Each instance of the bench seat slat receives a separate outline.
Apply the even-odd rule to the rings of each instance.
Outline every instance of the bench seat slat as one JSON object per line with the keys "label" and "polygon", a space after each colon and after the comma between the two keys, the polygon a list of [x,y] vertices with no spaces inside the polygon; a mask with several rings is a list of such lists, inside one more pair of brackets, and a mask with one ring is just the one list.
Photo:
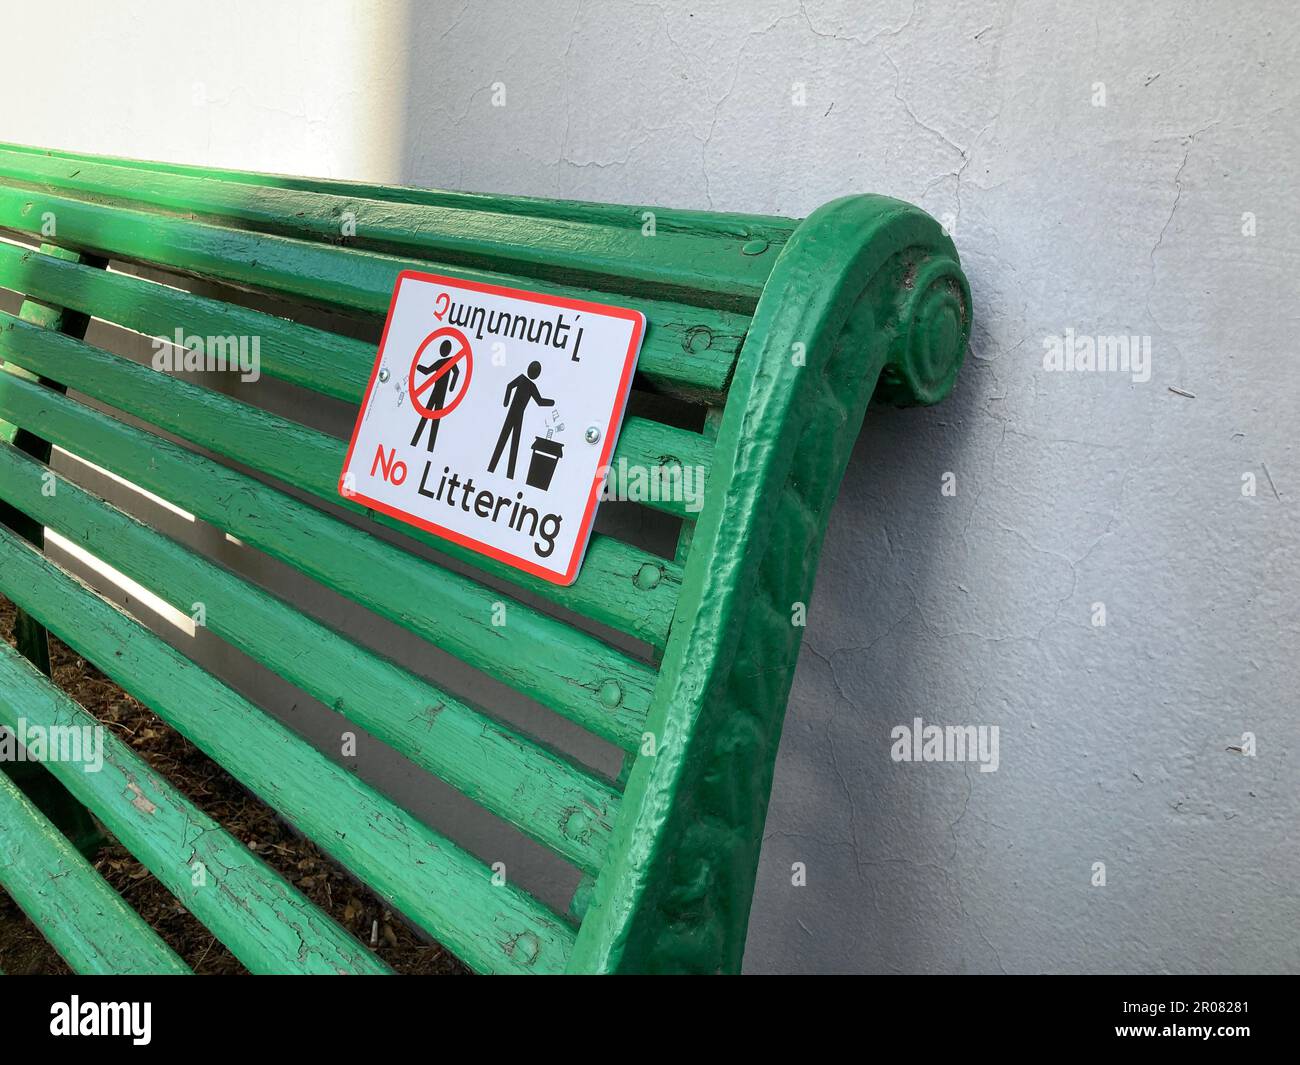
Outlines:
{"label": "bench seat slat", "polygon": [[[624,695],[624,683],[649,684],[650,669],[637,663],[629,675],[628,659],[597,640],[435,564],[416,559],[402,549],[371,536],[257,480],[8,373],[0,374],[0,412],[45,438],[192,513],[258,550],[264,551],[484,671],[494,671],[516,689],[543,700],[572,701],[578,688],[599,695],[613,682]],[[516,654],[504,657],[495,643],[502,634],[491,622],[497,602],[505,605],[507,623],[520,642]]]}
{"label": "bench seat slat", "polygon": [[122,168],[98,162],[74,161],[0,150],[0,179],[109,206],[153,207],[262,233],[337,243],[348,220],[347,247],[364,247],[626,295],[630,293],[746,312],[755,305],[778,252],[769,241],[757,255],[742,252],[752,235],[669,227],[647,236],[630,216],[621,226],[590,218],[553,218],[390,201],[256,185],[240,185],[211,178]]}
{"label": "bench seat slat", "polygon": [[[212,524],[241,541],[284,562],[548,706],[586,705],[585,721],[613,741],[630,747],[644,720],[636,707],[644,705],[656,678],[653,670],[589,635],[439,565],[418,558],[258,480],[9,373],[0,373],[0,414]],[[491,623],[499,605],[505,607],[507,627],[520,642],[510,654],[501,648],[502,628]],[[611,687],[618,692],[618,706],[606,705]]]}
{"label": "bench seat slat", "polygon": [[[0,143],[5,151],[105,164],[128,169],[218,179],[232,183],[363,197],[405,204],[423,204],[558,219],[602,220],[605,224],[641,227],[643,206],[470,192],[402,185],[386,185],[339,179],[278,174],[128,158],[16,144]],[[745,235],[777,241],[787,240],[800,220],[782,216],[655,207],[659,227],[667,230],[684,229],[693,232],[712,232],[722,235]]]}
{"label": "bench seat slat", "polygon": [[53,494],[43,493],[45,466],[0,443],[0,498],[76,543],[184,612],[202,602],[208,629],[481,804],[587,870],[598,869],[618,806],[613,789],[396,665],[368,651],[278,599],[139,522],[68,481],[56,480]]}
{"label": "bench seat slat", "polygon": [[5,528],[0,528],[0,591],[155,712],[305,834],[473,968],[486,972],[562,972],[574,941],[574,927],[511,882],[494,887],[492,870],[372,789],[38,553]]}
{"label": "bench seat slat", "polygon": [[[541,282],[467,267],[456,267],[362,250],[231,229],[169,215],[97,204],[0,184],[0,227],[39,237],[43,214],[52,213],[57,220],[59,244],[73,248],[94,248],[115,259],[156,265],[179,272],[269,292],[381,320],[387,311],[398,273],[407,268],[449,273],[466,280],[517,287],[580,300],[611,303],[609,293]],[[642,356],[658,376],[671,379],[684,395],[719,396],[725,391],[750,319],[735,313],[635,297],[621,297],[616,301],[646,314],[647,327]]]}
{"label": "bench seat slat", "polygon": [[[128,746],[6,644],[0,643],[0,722],[15,729],[19,718],[42,728],[99,729],[103,766],[88,773],[78,761],[48,760],[45,767],[104,822],[117,839],[254,973],[381,974],[392,970],[187,799]],[[202,863],[203,882],[195,886],[195,863]]]}
{"label": "bench seat slat", "polygon": [[189,974],[190,970],[39,810],[29,801],[6,774],[0,770],[0,883],[77,973],[98,975],[119,974]]}
{"label": "bench seat slat", "polygon": [[[193,296],[157,283],[86,267],[14,245],[0,244],[0,286],[25,293],[28,297],[76,310],[145,334],[171,339],[177,322],[184,322],[187,335],[254,336],[259,337],[259,368],[269,375],[358,405],[363,399],[374,359],[374,346],[255,311]],[[650,476],[666,476],[663,466],[686,465],[706,471],[711,458],[711,444],[698,434],[634,416],[625,419],[611,466],[644,467]],[[646,499],[646,505],[680,516],[689,514],[679,497]],[[195,303],[203,313],[197,317],[188,315]]]}
{"label": "bench seat slat", "polygon": [[[264,373],[336,398],[360,402],[375,356],[376,344],[134,276],[92,268],[16,244],[0,243],[0,285],[44,301],[88,313],[148,335],[171,337],[179,325],[189,334],[204,336],[259,336],[261,365]],[[682,312],[678,318],[662,317],[650,324],[637,366],[637,384],[663,393],[717,398],[731,371],[744,325],[738,322],[728,326],[738,331],[734,337],[717,335]]]}
{"label": "bench seat slat", "polygon": [[[221,395],[160,373],[93,346],[27,324],[0,313],[0,359],[73,388],[191,442],[249,466],[338,507],[360,513],[491,574],[501,576],[548,599],[659,646],[665,642],[681,568],[628,544],[594,535],[582,573],[574,585],[563,587],[525,574],[384,515],[377,515],[337,494],[336,485],[346,449],[345,442]],[[633,709],[644,709],[646,702],[635,691],[627,695]],[[659,576],[653,583],[637,575],[653,572]]]}
{"label": "bench seat slat", "polygon": [[332,398],[360,403],[375,356],[375,344],[196,294],[130,275],[81,266],[21,245],[0,243],[0,286],[38,300],[87,313],[148,336],[172,338],[178,326],[194,336],[258,336],[261,372]]}
{"label": "bench seat slat", "polygon": [[[77,310],[142,333],[171,340],[176,322],[185,322],[187,335],[259,336],[259,368],[269,375],[359,405],[364,395],[374,359],[373,346],[251,310],[235,308],[215,300],[203,300],[205,314],[201,320],[185,317],[187,305],[200,299],[176,289],[124,275],[87,268],[13,245],[0,244],[0,286],[25,293],[28,297]],[[672,467],[680,465],[707,472],[713,449],[702,435],[632,415],[622,426],[611,468],[642,467],[650,477],[672,477]],[[682,517],[691,515],[680,497],[646,498],[645,505]],[[58,270],[67,266],[82,274]],[[102,298],[112,293],[115,301]]]}

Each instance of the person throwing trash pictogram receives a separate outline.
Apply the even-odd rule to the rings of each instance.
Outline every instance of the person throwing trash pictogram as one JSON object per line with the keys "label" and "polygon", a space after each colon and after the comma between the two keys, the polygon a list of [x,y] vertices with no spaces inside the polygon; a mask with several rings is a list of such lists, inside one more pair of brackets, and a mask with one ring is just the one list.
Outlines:
{"label": "person throwing trash pictogram", "polygon": [[521,374],[512,380],[506,390],[503,403],[508,409],[488,470],[494,473],[508,441],[509,451],[507,466],[507,477],[513,480],[525,413],[530,402],[535,402],[541,407],[554,406],[555,401],[543,397],[533,382],[539,377],[542,368],[539,362],[533,361],[528,366],[526,376]]}
{"label": "person throwing trash pictogram", "polygon": [[[448,395],[455,387],[460,375],[460,369],[453,357],[453,345],[451,339],[444,339],[438,347],[438,358],[429,364],[416,364],[415,369],[424,374],[435,375],[431,385],[432,391],[427,405],[430,410],[439,411],[445,407]],[[429,453],[433,451],[441,419],[421,415],[411,442],[412,447],[417,446],[425,425],[430,426],[426,448]]]}

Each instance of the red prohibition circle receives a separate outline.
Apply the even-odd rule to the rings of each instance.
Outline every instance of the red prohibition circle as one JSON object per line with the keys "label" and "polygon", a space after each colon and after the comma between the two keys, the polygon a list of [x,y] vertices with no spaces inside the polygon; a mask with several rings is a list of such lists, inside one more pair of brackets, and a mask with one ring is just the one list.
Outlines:
{"label": "red prohibition circle", "polygon": [[[412,404],[420,415],[429,419],[440,419],[454,411],[464,397],[469,387],[473,366],[472,351],[468,340],[461,331],[453,327],[442,327],[429,334],[416,350],[408,372],[408,394]],[[429,376],[417,389],[416,378],[417,368],[426,349],[433,343],[449,337],[460,343],[460,354],[436,374]],[[446,406],[440,409],[432,409],[422,404],[418,397],[440,377],[462,360],[464,364],[463,377],[454,399]]]}

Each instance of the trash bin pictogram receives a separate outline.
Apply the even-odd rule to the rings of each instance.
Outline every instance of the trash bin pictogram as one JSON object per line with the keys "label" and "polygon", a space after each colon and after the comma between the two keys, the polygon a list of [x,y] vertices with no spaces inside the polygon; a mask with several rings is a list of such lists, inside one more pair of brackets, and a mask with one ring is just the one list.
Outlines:
{"label": "trash bin pictogram", "polygon": [[539,436],[535,438],[532,447],[532,455],[526,480],[529,486],[545,491],[549,488],[556,466],[563,453],[563,446],[560,442]]}

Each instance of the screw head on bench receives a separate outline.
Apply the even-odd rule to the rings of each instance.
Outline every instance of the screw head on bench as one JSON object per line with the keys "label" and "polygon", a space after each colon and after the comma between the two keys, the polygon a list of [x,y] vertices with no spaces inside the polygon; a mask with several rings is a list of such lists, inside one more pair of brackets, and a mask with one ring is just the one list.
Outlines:
{"label": "screw head on bench", "polygon": [[659,584],[662,577],[662,569],[652,563],[644,563],[637,572],[634,578],[634,584],[639,590],[648,591],[654,589]]}
{"label": "screw head on bench", "polygon": [[599,699],[606,708],[613,710],[622,702],[623,693],[620,685],[615,680],[607,680],[599,690]]}
{"label": "screw head on bench", "polygon": [[514,958],[525,965],[531,965],[536,961],[541,949],[541,943],[535,932],[526,931],[509,938],[503,946],[507,956]]}
{"label": "screw head on bench", "polygon": [[683,346],[686,351],[692,354],[696,354],[708,350],[711,346],[713,338],[713,332],[706,326],[693,326],[685,334],[683,340]]}
{"label": "screw head on bench", "polygon": [[741,250],[743,255],[752,256],[762,254],[769,246],[768,241],[760,238],[749,241],[742,246]]}
{"label": "screw head on bench", "polygon": [[589,828],[592,819],[581,810],[574,809],[566,817],[563,826],[563,833],[570,839],[580,839]]}
{"label": "screw head on bench", "polygon": [[600,429],[596,426],[592,425],[585,430],[584,437],[587,443],[592,444],[597,443],[601,437]]}
{"label": "screw head on bench", "polygon": [[390,371],[386,368],[381,368],[378,378],[381,383],[384,383],[388,381],[390,377]]}

